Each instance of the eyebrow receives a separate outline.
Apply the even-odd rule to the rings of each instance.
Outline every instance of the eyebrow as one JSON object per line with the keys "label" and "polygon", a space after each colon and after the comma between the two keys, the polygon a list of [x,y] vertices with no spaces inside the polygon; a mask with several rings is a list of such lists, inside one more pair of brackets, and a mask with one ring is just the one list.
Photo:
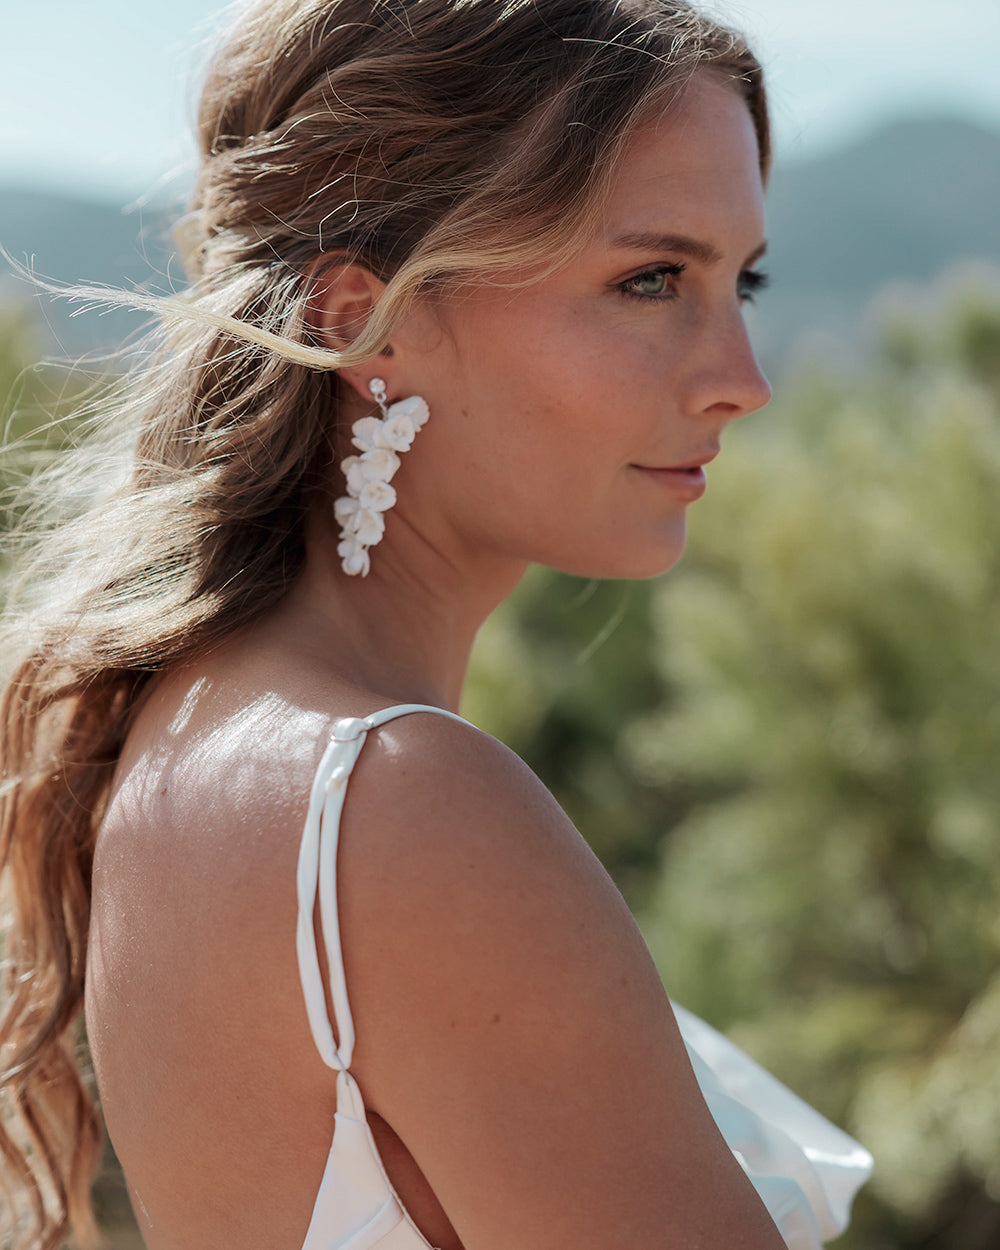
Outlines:
{"label": "eyebrow", "polygon": [[[723,258],[722,254],[711,244],[685,235],[638,232],[625,234],[613,240],[612,247],[616,249],[625,249],[652,252],[672,252],[687,256],[706,266],[718,264]],[[752,265],[762,257],[768,248],[765,241],[748,258],[745,264]]]}

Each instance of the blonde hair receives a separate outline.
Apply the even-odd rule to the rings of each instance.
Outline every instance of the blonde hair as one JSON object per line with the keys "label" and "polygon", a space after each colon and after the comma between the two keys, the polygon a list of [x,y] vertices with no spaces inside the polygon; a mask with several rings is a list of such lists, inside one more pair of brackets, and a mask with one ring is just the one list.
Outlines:
{"label": "blonde hair", "polygon": [[[596,225],[617,157],[636,130],[676,99],[693,73],[706,68],[726,77],[746,101],[757,130],[763,172],[770,160],[762,71],[741,38],[674,0],[261,0],[241,19],[211,63],[199,111],[200,172],[180,233],[191,286],[184,294],[151,302],[164,324],[162,343],[103,407],[117,430],[116,472],[34,546],[3,641],[11,669],[0,706],[0,854],[9,906],[0,1061],[5,1117],[0,1146],[14,1246],[56,1247],[71,1228],[82,1245],[94,1237],[89,1191],[100,1148],[99,1119],[76,1061],[75,1034],[84,985],[93,847],[116,762],[137,706],[151,679],[252,620],[283,596],[304,563],[304,517],[330,472],[338,406],[336,368],[371,358],[385,348],[414,299],[445,300],[466,282],[517,282],[516,271],[562,263]],[[385,293],[356,341],[340,354],[317,346],[308,321],[309,294],[324,263],[360,261],[386,282]]]}

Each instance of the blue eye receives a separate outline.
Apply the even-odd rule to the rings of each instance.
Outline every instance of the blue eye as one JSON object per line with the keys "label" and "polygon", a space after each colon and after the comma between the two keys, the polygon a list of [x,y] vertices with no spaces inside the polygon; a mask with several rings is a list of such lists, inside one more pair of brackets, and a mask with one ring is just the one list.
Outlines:
{"label": "blue eye", "polygon": [[676,286],[668,280],[679,278],[685,269],[685,264],[662,264],[632,277],[621,283],[619,289],[623,295],[634,298],[659,300],[676,298]]}

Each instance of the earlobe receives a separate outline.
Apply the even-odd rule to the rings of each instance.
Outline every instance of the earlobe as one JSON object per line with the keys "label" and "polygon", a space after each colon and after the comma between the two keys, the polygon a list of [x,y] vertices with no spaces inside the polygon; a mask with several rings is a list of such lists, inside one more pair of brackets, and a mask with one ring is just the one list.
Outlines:
{"label": "earlobe", "polygon": [[313,270],[313,289],[308,302],[308,318],[323,347],[338,352],[350,346],[362,332],[385,288],[385,284],[364,266],[358,263],[333,263],[324,267],[321,257]]}

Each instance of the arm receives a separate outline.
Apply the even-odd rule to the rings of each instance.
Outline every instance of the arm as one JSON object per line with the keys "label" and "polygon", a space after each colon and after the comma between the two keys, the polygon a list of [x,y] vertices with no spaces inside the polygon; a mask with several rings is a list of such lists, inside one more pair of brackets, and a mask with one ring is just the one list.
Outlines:
{"label": "arm", "polygon": [[492,739],[437,717],[411,717],[379,730],[358,762],[345,808],[339,879],[347,975],[358,1039],[354,1068],[370,1108],[384,1118],[407,1145],[469,1250],[601,1250],[627,1245],[632,1250],[781,1250],[783,1242],[713,1123],[695,1081],[666,996],[637,929],[615,888],[553,800],[525,766]]}

